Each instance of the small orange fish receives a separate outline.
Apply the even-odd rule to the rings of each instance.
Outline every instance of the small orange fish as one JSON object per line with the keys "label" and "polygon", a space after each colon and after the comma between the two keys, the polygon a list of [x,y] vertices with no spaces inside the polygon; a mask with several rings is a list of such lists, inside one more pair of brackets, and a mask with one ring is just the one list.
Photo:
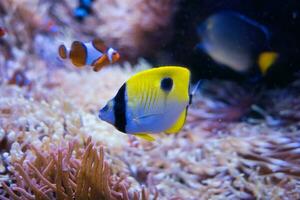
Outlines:
{"label": "small orange fish", "polygon": [[74,41],[72,44],[70,49],[67,49],[65,45],[60,45],[58,49],[59,56],[63,59],[70,59],[73,65],[77,67],[83,67],[84,65],[88,65],[92,66],[94,71],[98,71],[107,65],[112,64],[116,62],[120,59],[120,54],[114,49],[110,47],[107,47],[102,40],[98,39],[94,39],[93,41],[85,43],[78,41]]}
{"label": "small orange fish", "polygon": [[1,27],[0,28],[0,37],[3,37],[6,33],[5,29]]}
{"label": "small orange fish", "polygon": [[57,25],[54,20],[53,20],[49,18],[46,18],[42,19],[38,21],[39,25],[38,26],[41,31],[46,33],[50,33],[55,34],[53,33],[58,33],[59,29]]}

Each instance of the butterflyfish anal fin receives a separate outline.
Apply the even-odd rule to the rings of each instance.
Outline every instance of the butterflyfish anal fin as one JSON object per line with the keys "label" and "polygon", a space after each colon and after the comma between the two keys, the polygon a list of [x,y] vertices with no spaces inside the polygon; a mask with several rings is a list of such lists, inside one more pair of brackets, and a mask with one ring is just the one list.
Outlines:
{"label": "butterflyfish anal fin", "polygon": [[59,46],[58,51],[59,55],[62,59],[66,59],[68,57],[67,53],[68,54],[67,50],[65,46],[65,44],[64,46],[63,44]]}
{"label": "butterflyfish anal fin", "polygon": [[71,62],[76,66],[79,67],[84,66],[86,63],[87,55],[87,51],[86,47],[83,43],[78,41],[74,41],[71,46],[70,55]]}
{"label": "butterflyfish anal fin", "polygon": [[143,139],[151,142],[155,141],[155,138],[152,136],[148,134],[144,133],[137,133],[139,134],[134,134],[135,136]]}
{"label": "butterflyfish anal fin", "polygon": [[101,70],[104,66],[111,64],[110,63],[106,54],[105,54],[102,56],[91,65],[95,68],[92,69],[97,72],[97,71]]}
{"label": "butterflyfish anal fin", "polygon": [[182,128],[186,120],[187,110],[187,108],[185,108],[180,115],[177,120],[170,128],[165,131],[165,133],[169,134],[173,134],[179,132]]}
{"label": "butterflyfish anal fin", "polygon": [[279,56],[278,53],[274,52],[264,52],[260,54],[258,59],[258,63],[260,70],[263,75],[267,73],[268,70],[272,65],[277,60]]}

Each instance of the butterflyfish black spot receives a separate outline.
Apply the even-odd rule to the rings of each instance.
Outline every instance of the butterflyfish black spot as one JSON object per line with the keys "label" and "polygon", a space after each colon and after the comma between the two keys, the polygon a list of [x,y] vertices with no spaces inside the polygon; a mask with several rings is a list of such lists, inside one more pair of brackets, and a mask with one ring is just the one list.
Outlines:
{"label": "butterflyfish black spot", "polygon": [[168,77],[161,80],[161,85],[160,85],[162,90],[163,90],[167,92],[171,91],[171,90],[173,86],[173,82],[172,78]]}

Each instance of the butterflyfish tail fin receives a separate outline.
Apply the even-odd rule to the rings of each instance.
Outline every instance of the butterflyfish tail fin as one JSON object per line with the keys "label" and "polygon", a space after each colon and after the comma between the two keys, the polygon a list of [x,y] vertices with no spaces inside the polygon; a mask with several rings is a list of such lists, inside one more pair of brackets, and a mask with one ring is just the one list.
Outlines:
{"label": "butterflyfish tail fin", "polygon": [[58,49],[58,51],[60,58],[64,59],[68,58],[68,52],[66,47],[64,46],[66,45],[61,44]]}
{"label": "butterflyfish tail fin", "polygon": [[174,134],[180,131],[182,128],[186,120],[187,110],[187,108],[185,108],[182,112],[177,120],[170,128],[165,131],[165,133],[170,134]]}
{"label": "butterflyfish tail fin", "polygon": [[260,54],[258,60],[258,65],[260,70],[263,75],[265,75],[271,66],[275,63],[279,56],[279,54],[275,52],[264,52]]}
{"label": "butterflyfish tail fin", "polygon": [[134,134],[135,136],[143,139],[151,142],[155,141],[155,138],[152,136],[146,133],[137,133],[139,134]]}
{"label": "butterflyfish tail fin", "polygon": [[84,66],[86,64],[87,54],[87,49],[86,47],[82,42],[78,41],[74,41],[71,46],[70,55],[71,62],[75,65],[75,66],[80,67]]}

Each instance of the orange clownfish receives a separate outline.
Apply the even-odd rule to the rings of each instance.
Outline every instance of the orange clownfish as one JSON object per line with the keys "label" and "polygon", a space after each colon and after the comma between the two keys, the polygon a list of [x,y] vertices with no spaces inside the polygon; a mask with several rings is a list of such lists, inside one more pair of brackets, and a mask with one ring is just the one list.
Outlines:
{"label": "orange clownfish", "polygon": [[117,62],[120,58],[120,54],[114,49],[110,47],[107,47],[102,40],[98,39],[94,39],[93,41],[85,43],[78,41],[74,41],[72,44],[70,49],[67,49],[63,44],[59,46],[58,52],[60,57],[63,59],[67,59],[68,58],[71,60],[72,64],[76,66],[77,67],[81,67],[85,65],[89,65],[92,66],[94,71],[98,71],[105,66]]}

